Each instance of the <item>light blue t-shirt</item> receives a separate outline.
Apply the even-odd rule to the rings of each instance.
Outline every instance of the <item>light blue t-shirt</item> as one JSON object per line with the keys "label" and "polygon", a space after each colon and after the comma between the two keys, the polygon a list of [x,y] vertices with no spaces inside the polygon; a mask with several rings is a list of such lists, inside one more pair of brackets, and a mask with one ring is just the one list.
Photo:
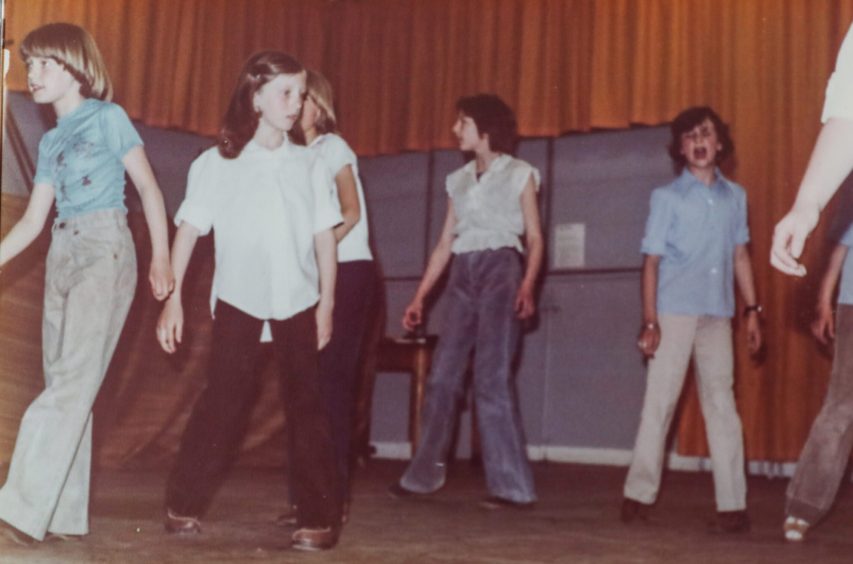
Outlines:
{"label": "light blue t-shirt", "polygon": [[58,218],[63,219],[97,210],[118,208],[126,212],[124,202],[125,170],[122,159],[131,148],[143,143],[124,110],[116,104],[90,98],[68,114],[58,119],[57,126],[45,134],[39,144],[38,161],[34,182],[50,184],[54,189]]}
{"label": "light blue t-shirt", "polygon": [[726,179],[717,170],[715,183],[707,187],[686,169],[670,184],[654,189],[651,198],[650,210],[641,247],[641,253],[661,256],[658,277],[657,308],[659,313],[729,317],[734,316],[734,248],[749,241],[746,195],[742,187]]}
{"label": "light blue t-shirt", "polygon": [[853,249],[853,222],[847,228],[839,243],[848,247],[848,251],[845,260],[842,271],[838,300],[838,304],[853,305]]}

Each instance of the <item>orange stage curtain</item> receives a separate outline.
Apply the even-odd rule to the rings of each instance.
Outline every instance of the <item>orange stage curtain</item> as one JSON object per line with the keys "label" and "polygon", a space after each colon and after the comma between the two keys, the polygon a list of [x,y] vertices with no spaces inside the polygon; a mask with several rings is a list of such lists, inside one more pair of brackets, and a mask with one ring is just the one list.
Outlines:
{"label": "orange stage curtain", "polygon": [[[829,364],[803,329],[812,306],[816,274],[799,282],[772,271],[767,262],[772,226],[790,204],[818,130],[823,91],[843,35],[853,19],[853,0],[342,0],[321,2],[278,0],[7,0],[7,39],[21,40],[27,31],[46,21],[71,20],[89,28],[102,48],[116,83],[117,97],[133,117],[149,124],[214,134],[241,62],[252,52],[265,47],[286,50],[327,74],[337,90],[343,133],[360,155],[450,147],[454,101],[459,95],[484,90],[497,92],[516,108],[522,135],[552,136],[571,131],[665,123],[687,105],[712,104],[732,126],[739,160],[732,174],[749,192],[756,281],[767,310],[765,327],[769,353],[763,363],[755,364],[739,346],[737,393],[751,459],[795,460],[824,393]],[[696,401],[688,398],[681,421],[679,448],[685,454],[706,453]],[[813,273],[820,272],[823,252],[815,236],[806,259]],[[8,78],[12,89],[25,87],[21,64],[15,64]]]}

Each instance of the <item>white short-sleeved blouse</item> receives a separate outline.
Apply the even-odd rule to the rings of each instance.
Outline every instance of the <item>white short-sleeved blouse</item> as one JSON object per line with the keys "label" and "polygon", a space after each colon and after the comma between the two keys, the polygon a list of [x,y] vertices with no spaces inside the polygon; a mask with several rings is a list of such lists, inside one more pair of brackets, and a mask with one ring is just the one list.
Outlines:
{"label": "white short-sleeved blouse", "polygon": [[524,220],[520,197],[531,176],[537,192],[540,184],[540,175],[538,170],[527,162],[503,153],[491,162],[488,168],[477,178],[475,161],[471,161],[449,175],[446,180],[446,190],[452,201],[456,218],[455,237],[451,249],[454,254],[511,247],[523,253],[520,237],[524,234]]}
{"label": "white short-sleeved blouse", "polygon": [[[186,196],[175,217],[175,223],[188,222],[205,235],[213,228],[215,241],[215,267],[210,302],[212,311],[218,298],[258,319],[286,319],[314,305],[319,300],[319,275],[314,250],[314,235],[340,223],[341,217],[334,204],[334,185],[326,167],[320,163],[315,153],[286,141],[278,149],[270,150],[250,141],[236,159],[225,159],[214,146],[201,154],[191,165]],[[264,334],[269,334],[265,323]]]}

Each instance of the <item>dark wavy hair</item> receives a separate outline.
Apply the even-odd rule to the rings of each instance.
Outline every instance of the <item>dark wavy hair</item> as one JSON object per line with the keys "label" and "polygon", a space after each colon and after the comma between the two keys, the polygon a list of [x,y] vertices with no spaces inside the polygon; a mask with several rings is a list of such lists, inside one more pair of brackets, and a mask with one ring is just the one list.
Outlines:
{"label": "dark wavy hair", "polygon": [[734,153],[734,144],[730,134],[728,126],[713,109],[707,106],[690,107],[678,114],[671,124],[671,141],[668,147],[669,154],[677,171],[681,171],[687,164],[686,158],[681,152],[681,136],[690,131],[707,119],[713,123],[717,136],[722,148],[716,153],[716,163],[719,165]]}
{"label": "dark wavy hair", "polygon": [[217,142],[219,152],[223,157],[231,159],[238,157],[257,129],[260,117],[254,109],[253,97],[262,86],[282,74],[299,74],[305,70],[302,64],[292,56],[278,51],[264,51],[252,55],[246,62],[241,71],[226,112]]}
{"label": "dark wavy hair", "polygon": [[483,93],[470,96],[461,97],[457,102],[456,109],[472,119],[476,125],[480,135],[488,134],[490,147],[492,151],[514,155],[518,140],[516,119],[513,110],[500,98],[496,95]]}

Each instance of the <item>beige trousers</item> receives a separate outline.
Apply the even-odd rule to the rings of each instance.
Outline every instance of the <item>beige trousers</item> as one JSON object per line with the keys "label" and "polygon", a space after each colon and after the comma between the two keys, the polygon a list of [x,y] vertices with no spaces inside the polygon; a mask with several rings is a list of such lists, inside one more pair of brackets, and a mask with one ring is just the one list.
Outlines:
{"label": "beige trousers", "polygon": [[662,315],[659,320],[661,331],[661,344],[648,365],[646,392],[631,465],[624,485],[624,496],[646,504],[654,503],[658,493],[664,461],[666,439],[683,385],[690,358],[694,356],[700,403],[706,426],[718,511],[732,511],[746,509],[746,486],[741,422],[736,409],[733,390],[733,351],[730,319],[722,317]]}
{"label": "beige trousers", "polygon": [[29,406],[22,419],[6,483],[0,491],[0,519],[41,541],[47,532],[80,535],[88,533],[88,509],[92,436],[91,409],[115,348],[135,291],[137,275],[135,251],[124,213],[119,210],[102,210],[56,222],[47,259],[43,321],[43,365],[46,388]]}

